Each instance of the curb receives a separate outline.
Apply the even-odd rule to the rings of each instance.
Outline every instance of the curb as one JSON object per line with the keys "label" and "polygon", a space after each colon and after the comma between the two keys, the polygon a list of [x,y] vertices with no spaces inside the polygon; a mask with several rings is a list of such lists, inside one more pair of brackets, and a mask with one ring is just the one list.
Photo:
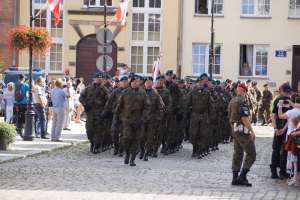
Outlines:
{"label": "curb", "polygon": [[87,141],[77,142],[72,142],[64,145],[60,147],[55,148],[47,150],[42,150],[42,151],[30,154],[30,152],[28,155],[24,155],[14,158],[2,161],[0,161],[0,165],[6,163],[15,162],[15,161],[27,158],[32,158],[37,156],[46,154],[61,150],[64,150],[69,148],[74,147],[81,145],[87,144],[90,142],[86,140]]}

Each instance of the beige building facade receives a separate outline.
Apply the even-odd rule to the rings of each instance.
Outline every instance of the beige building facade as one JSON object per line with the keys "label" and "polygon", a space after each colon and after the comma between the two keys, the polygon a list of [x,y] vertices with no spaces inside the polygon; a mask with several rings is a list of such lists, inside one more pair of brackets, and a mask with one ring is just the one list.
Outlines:
{"label": "beige building facade", "polygon": [[[176,70],[178,63],[178,20],[179,0],[168,1],[154,0],[134,0],[129,2],[127,25],[125,29],[117,35],[115,41],[118,47],[117,60],[117,65],[123,63],[128,65],[132,71],[142,74],[151,74],[153,63],[159,55],[163,56],[161,65]],[[46,27],[50,31],[53,39],[53,44],[48,53],[44,56],[35,56],[34,61],[34,67],[39,67],[45,69],[48,74],[55,77],[64,73],[64,69],[69,69],[72,75],[76,76],[76,68],[80,67],[76,61],[80,55],[77,54],[77,45],[80,40],[91,34],[95,34],[98,29],[103,28],[104,24],[104,13],[103,0],[63,0],[62,23],[57,27],[54,26],[50,10],[43,10],[35,21],[35,26]],[[119,5],[119,0],[107,0],[107,21],[109,24],[108,28],[113,32],[116,28],[116,24],[113,20],[115,10]],[[20,13],[20,24],[29,24],[29,0],[21,0]],[[33,0],[33,5],[35,14],[45,7],[47,0]],[[21,52],[19,66],[23,66],[27,67],[29,61],[28,52]],[[93,60],[94,67],[96,71],[96,60]]]}
{"label": "beige building facade", "polygon": [[[235,0],[234,2],[230,0],[215,0],[215,58],[214,77],[220,79],[246,80],[248,79],[257,80],[260,84],[268,82],[274,87],[284,81],[300,81],[300,63],[297,61],[299,57],[300,34],[300,2],[295,0]],[[212,0],[185,0],[183,11],[183,39],[182,60],[183,76],[192,75],[196,76],[204,72],[208,72],[209,60],[209,46],[211,37],[210,33],[211,21],[211,6]]]}

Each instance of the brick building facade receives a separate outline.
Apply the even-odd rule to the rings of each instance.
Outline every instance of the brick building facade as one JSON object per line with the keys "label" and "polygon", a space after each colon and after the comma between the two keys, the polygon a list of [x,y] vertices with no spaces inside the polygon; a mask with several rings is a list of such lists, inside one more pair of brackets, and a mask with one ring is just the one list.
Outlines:
{"label": "brick building facade", "polygon": [[8,66],[17,65],[18,63],[18,56],[12,51],[7,48],[7,44],[8,32],[12,27],[18,24],[19,18],[19,1],[21,0],[1,0],[0,7],[0,37],[0,65],[3,65],[4,67]]}

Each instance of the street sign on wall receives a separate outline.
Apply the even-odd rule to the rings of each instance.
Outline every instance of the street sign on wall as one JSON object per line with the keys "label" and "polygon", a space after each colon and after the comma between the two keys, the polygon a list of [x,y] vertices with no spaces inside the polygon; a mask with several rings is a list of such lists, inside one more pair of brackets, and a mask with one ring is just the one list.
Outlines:
{"label": "street sign on wall", "polygon": [[281,50],[276,50],[275,53],[275,57],[279,57],[283,58],[287,57],[287,51]]}

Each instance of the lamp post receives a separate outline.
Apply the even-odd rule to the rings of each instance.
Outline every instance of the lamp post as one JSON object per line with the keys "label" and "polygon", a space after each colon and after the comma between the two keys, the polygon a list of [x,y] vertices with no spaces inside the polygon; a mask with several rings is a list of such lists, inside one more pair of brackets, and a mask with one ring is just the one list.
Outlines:
{"label": "lamp post", "polygon": [[211,0],[211,40],[210,47],[209,64],[209,76],[212,80],[213,74],[213,70],[215,58],[214,53],[214,42],[215,38],[214,25],[214,0]]}
{"label": "lamp post", "polygon": [[[32,95],[32,78],[33,60],[32,62],[33,52],[32,45],[30,45],[29,48],[29,100],[27,110],[25,114],[25,127],[24,134],[22,138],[26,141],[32,141],[34,137],[35,130],[34,125],[34,120],[35,114],[33,106]],[[30,1],[30,28],[32,28],[33,24],[33,22],[35,19],[32,12],[32,0],[28,0]]]}

